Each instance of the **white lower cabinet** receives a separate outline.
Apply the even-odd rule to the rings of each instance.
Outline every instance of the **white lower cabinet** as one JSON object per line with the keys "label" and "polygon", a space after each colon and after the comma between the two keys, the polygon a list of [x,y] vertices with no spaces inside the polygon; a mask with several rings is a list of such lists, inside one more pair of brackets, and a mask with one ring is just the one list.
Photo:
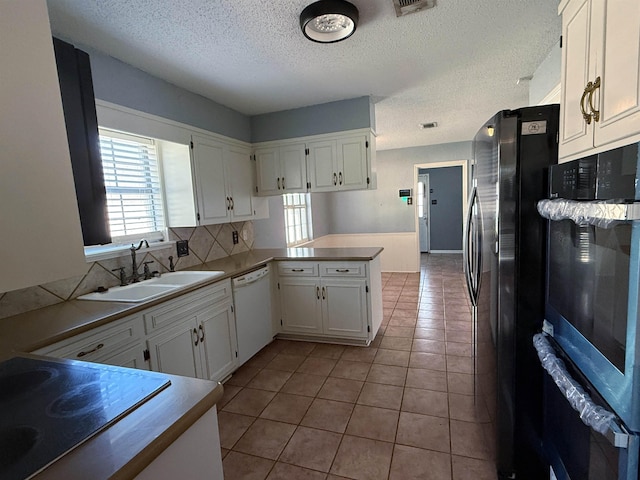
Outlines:
{"label": "white lower cabinet", "polygon": [[147,340],[151,369],[155,371],[220,381],[230,374],[236,368],[237,344],[235,326],[235,318],[233,312],[230,281],[226,280],[212,286],[203,288],[174,300],[166,302],[144,314],[145,322],[149,336]]}
{"label": "white lower cabinet", "polygon": [[381,292],[372,300],[372,293],[378,289],[380,283],[370,271],[376,271],[379,279],[379,260],[375,259],[369,262],[279,262],[279,283],[281,324],[280,333],[286,336],[297,337],[320,337],[327,340],[360,343],[369,343],[374,337],[380,325],[382,316],[380,296]]}

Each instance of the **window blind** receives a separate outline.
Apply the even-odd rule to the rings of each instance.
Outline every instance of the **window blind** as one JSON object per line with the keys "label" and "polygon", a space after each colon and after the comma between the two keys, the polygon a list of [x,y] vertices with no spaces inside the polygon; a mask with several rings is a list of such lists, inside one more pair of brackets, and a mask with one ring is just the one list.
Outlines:
{"label": "window blind", "polygon": [[111,234],[115,241],[129,236],[139,237],[151,233],[160,232],[165,228],[160,175],[155,142],[151,139],[100,129],[100,145],[107,198],[107,208]]}

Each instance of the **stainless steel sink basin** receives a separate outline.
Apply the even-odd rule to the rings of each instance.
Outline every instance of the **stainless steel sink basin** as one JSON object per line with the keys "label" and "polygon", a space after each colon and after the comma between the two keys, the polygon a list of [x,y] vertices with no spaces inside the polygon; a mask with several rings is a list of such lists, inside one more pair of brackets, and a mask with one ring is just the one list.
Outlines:
{"label": "stainless steel sink basin", "polygon": [[202,281],[220,276],[224,274],[224,271],[180,271],[176,272],[170,272],[162,274],[160,277],[154,278],[145,282],[154,284],[187,286]]}
{"label": "stainless steel sink basin", "polygon": [[146,301],[176,290],[210,279],[223,275],[224,271],[180,271],[166,273],[159,277],[124,286],[113,287],[105,292],[96,292],[79,296],[78,300],[108,301],[117,302],[130,302],[132,303]]}
{"label": "stainless steel sink basin", "polygon": [[114,287],[104,292],[96,292],[80,296],[78,299],[83,300],[123,302],[140,302],[149,300],[167,293],[181,287],[178,285],[157,284],[142,282],[120,287]]}

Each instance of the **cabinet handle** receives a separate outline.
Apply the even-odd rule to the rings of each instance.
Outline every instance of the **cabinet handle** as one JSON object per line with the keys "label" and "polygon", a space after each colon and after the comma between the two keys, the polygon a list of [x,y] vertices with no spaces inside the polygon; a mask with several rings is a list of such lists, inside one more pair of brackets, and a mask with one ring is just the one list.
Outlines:
{"label": "cabinet handle", "polygon": [[589,94],[589,107],[592,113],[592,116],[595,122],[598,122],[600,118],[600,111],[595,108],[593,104],[593,96],[595,91],[600,88],[601,84],[601,78],[602,77],[598,76],[592,86],[592,88]]}
{"label": "cabinet handle", "polygon": [[582,95],[580,102],[580,107],[582,114],[583,118],[588,126],[591,122],[592,118],[592,114],[586,111],[585,103],[585,99],[589,96],[589,103],[591,103],[591,99],[593,92],[594,86],[593,82],[589,81],[586,86]]}
{"label": "cabinet handle", "polygon": [[205,334],[204,330],[203,325],[199,325],[198,329],[199,329],[201,334],[200,338],[200,342],[203,343],[204,343],[205,339]]}
{"label": "cabinet handle", "polygon": [[317,285],[316,289],[317,291],[317,298],[319,301],[320,297],[320,289]]}
{"label": "cabinet handle", "polygon": [[285,177],[282,177],[282,189],[284,190],[286,189],[285,184]]}
{"label": "cabinet handle", "polygon": [[82,351],[77,354],[77,357],[80,358],[92,353],[93,353],[103,348],[105,344],[101,343],[94,348],[88,351]]}
{"label": "cabinet handle", "polygon": [[281,189],[280,182],[280,177],[278,177],[277,180],[277,187],[279,191]]}
{"label": "cabinet handle", "polygon": [[193,333],[195,336],[195,340],[194,345],[197,346],[199,342],[199,338],[197,329],[195,328],[193,329]]}
{"label": "cabinet handle", "polygon": [[290,271],[295,272],[304,272],[304,269],[293,269]]}
{"label": "cabinet handle", "polygon": [[336,269],[336,272],[345,273],[351,272],[350,271],[350,269]]}
{"label": "cabinet handle", "polygon": [[326,299],[326,294],[325,287],[322,287],[322,298],[323,300]]}
{"label": "cabinet handle", "polygon": [[342,185],[343,183],[343,179],[342,181],[343,175],[342,177],[342,172],[339,172],[339,184]]}
{"label": "cabinet handle", "polygon": [[226,197],[227,206],[227,210],[230,210],[231,208],[230,197]]}
{"label": "cabinet handle", "polygon": [[337,184],[337,176],[335,172],[333,174],[333,181],[335,187]]}
{"label": "cabinet handle", "polygon": [[230,197],[231,210],[234,210],[234,201],[232,197]]}

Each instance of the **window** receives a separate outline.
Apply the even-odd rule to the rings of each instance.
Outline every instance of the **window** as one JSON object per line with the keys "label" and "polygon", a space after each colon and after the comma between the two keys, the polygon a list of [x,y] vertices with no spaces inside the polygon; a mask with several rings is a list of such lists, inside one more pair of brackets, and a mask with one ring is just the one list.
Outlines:
{"label": "window", "polygon": [[154,140],[113,131],[100,129],[100,146],[107,200],[107,208],[111,235],[114,242],[127,242],[131,239],[139,239],[143,236],[149,240],[161,239],[165,228],[159,168]]}
{"label": "window", "polygon": [[294,193],[296,194],[284,194],[283,197],[285,221],[285,229],[287,246],[293,246],[303,243],[312,239],[310,196],[307,194]]}

